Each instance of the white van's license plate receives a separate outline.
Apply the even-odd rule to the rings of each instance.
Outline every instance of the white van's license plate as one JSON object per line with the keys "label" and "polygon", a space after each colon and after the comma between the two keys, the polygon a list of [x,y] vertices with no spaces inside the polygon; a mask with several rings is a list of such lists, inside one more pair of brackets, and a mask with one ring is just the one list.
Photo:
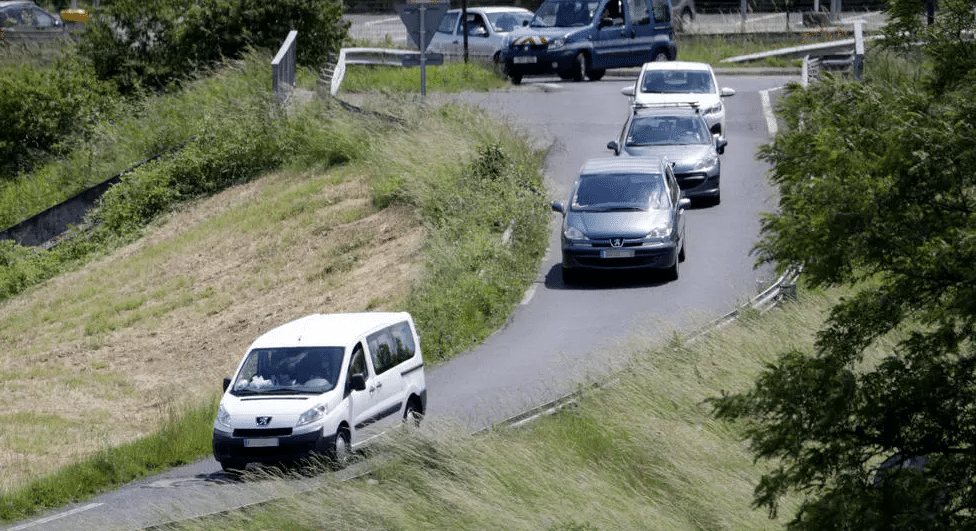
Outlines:
{"label": "white van's license plate", "polygon": [[279,446],[279,438],[261,438],[259,439],[244,439],[244,447],[275,447]]}
{"label": "white van's license plate", "polygon": [[513,63],[518,64],[523,64],[536,63],[538,59],[534,56],[514,56],[513,59]]}
{"label": "white van's license plate", "polygon": [[634,249],[606,249],[601,251],[601,258],[630,258],[634,256]]}

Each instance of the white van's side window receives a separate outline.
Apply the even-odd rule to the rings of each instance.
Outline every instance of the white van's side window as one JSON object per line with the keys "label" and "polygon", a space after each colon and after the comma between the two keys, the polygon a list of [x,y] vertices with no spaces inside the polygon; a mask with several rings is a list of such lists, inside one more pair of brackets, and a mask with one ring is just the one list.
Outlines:
{"label": "white van's side window", "polygon": [[414,357],[416,351],[416,347],[412,330],[407,322],[403,322],[389,327],[396,347],[397,364],[401,363]]}

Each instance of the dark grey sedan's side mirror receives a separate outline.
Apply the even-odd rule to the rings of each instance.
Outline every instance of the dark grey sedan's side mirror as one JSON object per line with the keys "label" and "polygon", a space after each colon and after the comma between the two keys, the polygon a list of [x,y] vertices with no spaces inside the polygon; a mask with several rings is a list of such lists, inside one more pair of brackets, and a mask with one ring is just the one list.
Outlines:
{"label": "dark grey sedan's side mirror", "polygon": [[717,140],[716,146],[716,150],[719,155],[723,154],[728,143],[729,142],[725,139],[719,139],[721,140]]}
{"label": "dark grey sedan's side mirror", "polygon": [[681,209],[686,209],[690,208],[692,203],[690,198],[683,197],[679,199],[678,204],[678,208]]}
{"label": "dark grey sedan's side mirror", "polygon": [[614,151],[615,154],[618,155],[620,154],[620,147],[617,141],[613,139],[613,141],[608,142],[607,147],[610,150]]}
{"label": "dark grey sedan's side mirror", "polygon": [[350,390],[362,391],[366,389],[366,383],[365,376],[361,373],[359,373],[350,375],[349,386]]}
{"label": "dark grey sedan's side mirror", "polygon": [[564,205],[560,202],[556,201],[558,202],[552,202],[551,205],[551,209],[556,212],[564,213],[565,209]]}

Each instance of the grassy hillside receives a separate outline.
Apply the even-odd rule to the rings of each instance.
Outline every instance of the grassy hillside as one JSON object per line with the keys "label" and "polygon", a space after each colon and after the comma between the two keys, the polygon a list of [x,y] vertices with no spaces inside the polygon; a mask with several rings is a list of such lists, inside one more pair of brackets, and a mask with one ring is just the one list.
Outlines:
{"label": "grassy hillside", "polygon": [[[286,114],[261,114],[266,64],[256,58],[199,83],[185,98],[240,112],[207,111],[176,118],[199,139],[174,156],[140,168],[115,189],[91,220],[102,224],[74,231],[70,240],[50,252],[27,250],[0,264],[4,275],[21,274],[33,284],[0,304],[0,361],[4,390],[0,415],[1,521],[17,520],[40,509],[79,499],[157,469],[191,461],[208,454],[215,396],[250,341],[276,325],[310,313],[373,310],[408,310],[416,316],[429,362],[437,362],[480,341],[504,322],[537,269],[547,242],[549,214],[541,183],[542,153],[530,148],[526,139],[474,108],[448,105],[431,109],[411,96],[363,95],[368,112],[356,112],[328,102],[313,101]],[[29,265],[52,265],[49,280],[31,278]],[[162,118],[159,129],[178,130]],[[444,300],[452,300],[452,312],[443,312]]]}

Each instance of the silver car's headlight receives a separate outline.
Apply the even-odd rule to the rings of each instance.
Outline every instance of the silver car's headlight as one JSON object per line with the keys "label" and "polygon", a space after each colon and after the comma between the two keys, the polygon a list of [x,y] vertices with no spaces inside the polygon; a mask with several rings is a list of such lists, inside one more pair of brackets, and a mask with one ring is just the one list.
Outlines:
{"label": "silver car's headlight", "polygon": [[217,424],[222,427],[226,428],[228,431],[232,430],[231,417],[229,413],[221,403],[218,408],[216,419]]}
{"label": "silver car's headlight", "polygon": [[549,42],[548,49],[552,50],[555,49],[561,48],[566,45],[566,40],[564,37],[560,37],[553,40]]}
{"label": "silver car's headlight", "polygon": [[692,171],[697,171],[706,170],[711,168],[718,164],[718,158],[717,154],[711,154],[706,157],[701,159],[692,167]]}
{"label": "silver car's headlight", "polygon": [[323,418],[327,412],[327,408],[325,404],[320,404],[302,413],[297,422],[296,426],[301,426],[309,424]]}
{"label": "silver car's headlight", "polygon": [[723,109],[721,102],[703,109],[703,114],[708,115],[716,114],[720,113]]}
{"label": "silver car's headlight", "polygon": [[588,240],[588,237],[581,231],[575,227],[569,226],[564,230],[564,235],[567,240]]}

